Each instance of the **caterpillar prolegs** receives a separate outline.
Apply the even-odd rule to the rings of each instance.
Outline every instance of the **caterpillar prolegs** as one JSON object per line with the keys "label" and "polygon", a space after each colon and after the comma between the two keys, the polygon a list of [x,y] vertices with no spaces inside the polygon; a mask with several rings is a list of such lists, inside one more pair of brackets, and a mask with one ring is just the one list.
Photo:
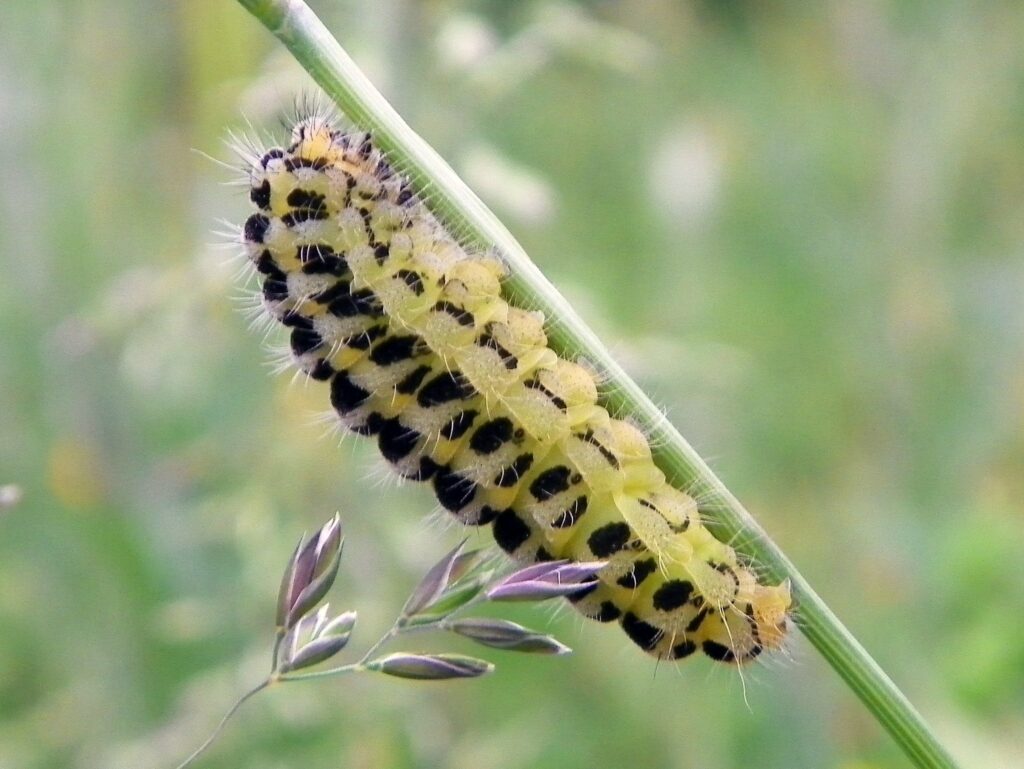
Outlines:
{"label": "caterpillar prolegs", "polygon": [[718,661],[740,663],[783,645],[790,603],[788,585],[763,585],[750,567],[703,525],[694,498],[669,484],[654,463],[646,436],[630,423],[612,417],[599,403],[594,373],[549,349],[541,315],[508,305],[502,294],[503,264],[496,258],[464,248],[365,133],[338,129],[329,117],[316,114],[299,119],[286,146],[245,153],[254,212],[242,228],[246,254],[262,278],[262,306],[290,331],[291,354],[297,366],[311,378],[328,383],[332,406],[348,430],[376,438],[383,455],[402,477],[430,483],[441,505],[466,525],[491,525],[496,542],[516,560],[535,561],[559,558],[606,561],[597,585],[570,599],[583,615],[604,622],[617,621],[632,641],[657,658],[679,659],[699,650]]}

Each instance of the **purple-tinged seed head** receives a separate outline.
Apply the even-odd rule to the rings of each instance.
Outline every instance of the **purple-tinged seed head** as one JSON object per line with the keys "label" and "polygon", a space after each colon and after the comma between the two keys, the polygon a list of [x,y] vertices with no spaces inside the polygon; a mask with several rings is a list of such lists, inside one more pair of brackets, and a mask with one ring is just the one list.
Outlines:
{"label": "purple-tinged seed head", "polygon": [[347,645],[358,616],[352,611],[345,612],[330,620],[326,620],[326,605],[314,616],[308,615],[300,620],[287,636],[284,646],[285,656],[279,669],[282,673],[297,670],[315,665],[328,660],[342,650]]}
{"label": "purple-tinged seed head", "polygon": [[367,663],[367,669],[397,677],[416,680],[441,680],[477,677],[491,673],[494,667],[491,663],[475,658],[462,655],[448,654],[419,654],[398,652]]}
{"label": "purple-tinged seed head", "polygon": [[403,608],[401,613],[403,617],[410,617],[415,615],[435,601],[453,581],[453,574],[457,568],[459,572],[466,573],[468,560],[464,557],[471,554],[462,554],[467,540],[463,540],[431,568],[416,587]]}
{"label": "purple-tinged seed head", "polygon": [[504,650],[540,654],[559,655],[569,653],[571,649],[550,636],[536,632],[510,621],[490,618],[466,618],[449,623],[445,626],[450,630],[485,646]]}
{"label": "purple-tinged seed head", "polygon": [[336,513],[314,536],[307,539],[303,536],[290,560],[282,581],[278,599],[276,620],[278,628],[289,628],[320,601],[330,588],[336,576],[343,546],[339,514]]}
{"label": "purple-tinged seed head", "polygon": [[596,576],[606,562],[589,562],[577,563],[565,561],[552,561],[533,565],[519,570],[497,582],[485,593],[488,599],[498,601],[538,601],[554,597],[567,596],[597,584]]}

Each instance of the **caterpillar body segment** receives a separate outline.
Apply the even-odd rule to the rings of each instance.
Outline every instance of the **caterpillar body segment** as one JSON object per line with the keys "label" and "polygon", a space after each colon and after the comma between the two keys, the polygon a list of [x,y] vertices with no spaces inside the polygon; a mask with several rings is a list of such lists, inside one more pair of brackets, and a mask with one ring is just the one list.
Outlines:
{"label": "caterpillar body segment", "polygon": [[654,463],[646,436],[630,423],[613,418],[599,403],[596,379],[589,369],[559,357],[548,345],[542,315],[508,305],[502,294],[503,264],[490,256],[469,252],[458,243],[364,133],[339,131],[325,117],[311,116],[297,122],[288,148],[271,148],[250,166],[250,197],[257,210],[243,226],[244,249],[260,276],[263,303],[268,313],[288,329],[294,363],[311,378],[327,383],[331,404],[348,430],[375,438],[385,459],[404,477],[430,483],[441,505],[466,525],[491,525],[495,540],[512,558],[526,562],[563,558],[606,561],[596,584],[569,599],[583,615],[603,622],[618,622],[633,642],[658,658],[680,659],[699,651],[721,662],[741,663],[784,644],[790,607],[789,584],[766,585],[702,524],[695,500],[670,484]]}

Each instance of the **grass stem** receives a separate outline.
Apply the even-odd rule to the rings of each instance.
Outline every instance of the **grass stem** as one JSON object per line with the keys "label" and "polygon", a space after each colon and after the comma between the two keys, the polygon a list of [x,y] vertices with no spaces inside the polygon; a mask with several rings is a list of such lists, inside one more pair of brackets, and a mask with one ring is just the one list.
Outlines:
{"label": "grass stem", "polygon": [[231,718],[245,702],[258,693],[269,687],[276,679],[268,678],[239,698],[223,717],[213,732],[191,755],[178,765],[176,769],[186,769],[207,750],[217,738]]}
{"label": "grass stem", "polygon": [[373,133],[375,141],[412,179],[419,191],[431,200],[434,211],[469,242],[498,251],[512,268],[507,287],[509,302],[543,311],[550,323],[549,342],[556,351],[570,358],[584,358],[599,368],[606,385],[602,401],[612,414],[628,414],[646,430],[653,448],[656,462],[674,482],[710,501],[705,512],[719,534],[752,558],[775,580],[791,580],[799,628],[888,732],[914,764],[922,769],[953,769],[955,763],[910,702],[822,600],[786,556],[655,405],[615,361],[607,349],[544,276],[505,227],[432,148],[408,126],[370,82],[309,7],[300,0],[238,0],[277,37],[354,124]]}

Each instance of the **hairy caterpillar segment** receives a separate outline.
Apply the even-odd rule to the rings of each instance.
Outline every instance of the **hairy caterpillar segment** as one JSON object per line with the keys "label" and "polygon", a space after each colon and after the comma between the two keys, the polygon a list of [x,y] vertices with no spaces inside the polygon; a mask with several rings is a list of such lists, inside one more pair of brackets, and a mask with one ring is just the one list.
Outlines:
{"label": "hairy caterpillar segment", "polygon": [[496,542],[514,558],[529,561],[563,558],[606,561],[597,584],[570,599],[582,614],[602,622],[618,621],[634,643],[659,658],[683,659],[699,649],[717,661],[741,663],[784,644],[790,601],[788,585],[767,586],[702,524],[694,499],[670,485],[653,462],[645,434],[600,407],[595,378],[586,368],[558,357],[548,346],[542,315],[509,306],[500,292],[505,267],[495,258],[465,252],[364,133],[340,131],[316,115],[297,122],[289,147],[269,149],[250,169],[250,198],[258,209],[243,226],[246,253],[261,276],[263,302],[270,314],[289,329],[294,362],[313,379],[329,382],[331,404],[347,429],[375,437],[384,456],[403,477],[430,482],[441,505],[466,524],[491,524]]}

